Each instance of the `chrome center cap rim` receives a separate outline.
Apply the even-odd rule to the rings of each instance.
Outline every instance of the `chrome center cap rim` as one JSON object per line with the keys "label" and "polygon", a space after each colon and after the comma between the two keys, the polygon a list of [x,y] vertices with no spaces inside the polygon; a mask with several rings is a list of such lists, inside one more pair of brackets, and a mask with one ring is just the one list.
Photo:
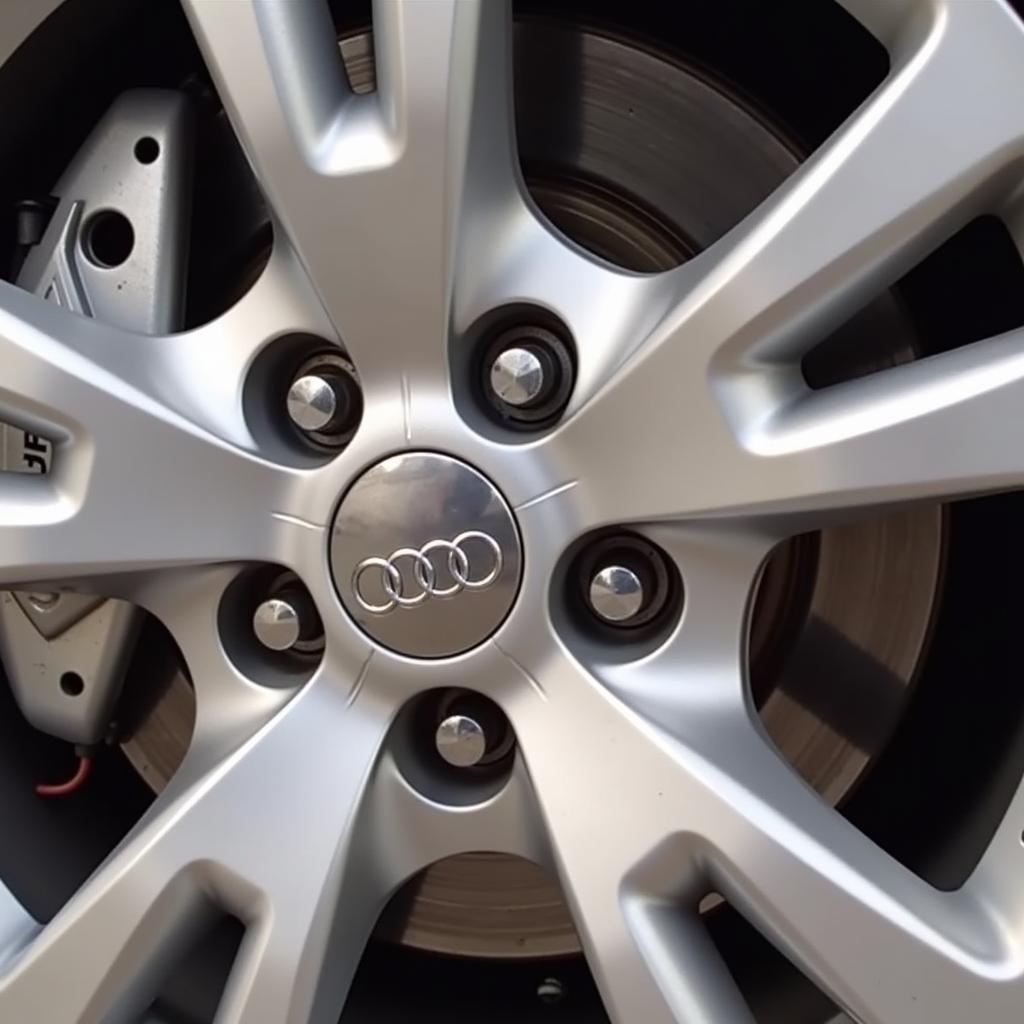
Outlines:
{"label": "chrome center cap rim", "polygon": [[345,608],[363,631],[384,647],[407,656],[429,658],[452,656],[483,643],[500,625],[510,611],[519,587],[522,564],[521,541],[512,511],[498,489],[476,469],[454,458],[430,451],[395,455],[371,467],[356,480],[343,497],[333,521],[330,539],[330,564],[334,585]]}

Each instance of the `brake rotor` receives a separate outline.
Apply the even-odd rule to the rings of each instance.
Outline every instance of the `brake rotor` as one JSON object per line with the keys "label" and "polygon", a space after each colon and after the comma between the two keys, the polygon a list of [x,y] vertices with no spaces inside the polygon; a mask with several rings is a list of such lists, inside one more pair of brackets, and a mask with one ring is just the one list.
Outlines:
{"label": "brake rotor", "polygon": [[[795,147],[724,88],[666,55],[593,30],[531,19],[516,23],[516,122],[524,172],[535,201],[557,227],[598,255],[639,272],[670,269],[717,240],[794,171],[800,161]],[[901,718],[926,645],[940,585],[944,546],[944,512],[936,506],[917,508],[791,540],[776,552],[762,577],[752,619],[750,646],[751,684],[765,729],[786,759],[830,804],[839,804],[863,776]],[[577,937],[556,881],[536,865],[504,855],[483,852],[455,857],[435,864],[405,889],[381,923],[382,932],[408,945],[443,953],[492,957],[557,956],[580,950]],[[914,358],[914,337],[895,297],[886,295],[867,308],[809,358],[805,368],[812,387],[857,376]],[[194,706],[190,684],[180,674],[164,691],[123,747],[130,760],[155,791],[163,788],[183,757],[191,735]],[[351,83],[358,92],[373,89],[372,37],[362,34],[341,40]]]}

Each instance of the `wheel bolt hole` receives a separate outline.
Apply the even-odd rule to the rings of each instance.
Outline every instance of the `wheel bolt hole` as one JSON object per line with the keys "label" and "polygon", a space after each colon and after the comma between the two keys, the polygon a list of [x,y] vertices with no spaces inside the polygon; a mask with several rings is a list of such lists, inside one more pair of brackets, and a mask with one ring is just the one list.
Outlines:
{"label": "wheel bolt hole", "polygon": [[59,681],[60,688],[65,695],[73,697],[77,697],[83,693],[85,688],[85,684],[81,675],[75,672],[68,671],[62,674]]}

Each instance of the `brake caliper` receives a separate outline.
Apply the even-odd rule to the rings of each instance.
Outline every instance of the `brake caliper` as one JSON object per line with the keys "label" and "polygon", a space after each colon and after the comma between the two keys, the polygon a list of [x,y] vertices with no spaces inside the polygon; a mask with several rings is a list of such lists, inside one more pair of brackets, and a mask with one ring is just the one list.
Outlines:
{"label": "brake caliper", "polygon": [[[24,239],[31,244],[16,281],[18,285],[74,312],[142,334],[164,334],[181,328],[183,321],[193,137],[192,118],[186,98],[176,91],[138,90],[121,94],[82,146],[54,190],[56,205],[41,237]],[[126,602],[72,592],[0,592],[0,653],[15,699],[28,721],[38,729],[77,744],[90,745],[102,740],[121,689],[140,626],[141,611]],[[0,424],[0,470],[25,473],[49,473],[55,454],[51,440],[9,424]]]}

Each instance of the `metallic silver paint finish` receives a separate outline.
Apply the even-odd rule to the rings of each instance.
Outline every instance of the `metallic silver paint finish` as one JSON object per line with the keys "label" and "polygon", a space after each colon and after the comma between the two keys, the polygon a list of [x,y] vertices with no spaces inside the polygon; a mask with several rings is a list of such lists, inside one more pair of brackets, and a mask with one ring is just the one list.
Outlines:
{"label": "metallic silver paint finish", "polygon": [[[1024,889],[1020,884],[1023,788],[972,875],[958,892],[939,892],[901,866],[811,791],[769,744],[748,701],[745,658],[751,593],[767,555],[782,538],[872,510],[1022,486],[1024,459],[1012,433],[1024,404],[1024,338],[1019,331],[813,394],[798,375],[800,352],[973,216],[1019,204],[1024,146],[1024,32],[1007,5],[993,0],[850,0],[848,6],[891,50],[889,77],[789,181],[720,242],[674,272],[641,278],[589,257],[550,230],[523,195],[512,149],[507,4],[384,0],[375,6],[380,91],[350,96],[325,7],[282,0],[186,0],[189,20],[280,228],[270,263],[251,291],[214,323],[169,340],[102,326],[0,285],[0,413],[52,432],[62,455],[48,478],[0,477],[0,584],[43,589],[69,581],[141,604],[165,622],[187,659],[198,697],[195,739],[185,762],[149,813],[56,918],[35,934],[15,910],[0,934],[21,946],[0,973],[0,1019],[60,1023],[138,1018],[152,1000],[163,960],[178,951],[211,899],[246,923],[248,933],[218,1012],[218,1024],[335,1024],[368,937],[395,888],[440,857],[482,848],[525,856],[556,867],[609,1016],[618,1023],[750,1022],[750,1014],[695,910],[709,889],[719,892],[854,1019],[871,1024],[1006,1024],[1024,1006]],[[390,454],[441,450],[493,480],[517,515],[524,559],[518,600],[459,638],[460,654],[436,663],[374,643],[337,602],[363,549],[332,579],[324,561],[339,496]],[[448,371],[448,340],[489,309],[524,296],[551,306],[581,343],[575,394],[558,429],[523,444],[483,435],[455,411]],[[552,567],[582,532],[613,523],[637,524],[681,566],[688,606],[673,636],[638,662],[610,663],[591,650],[570,650],[550,613]],[[259,346],[292,329],[344,341],[366,390],[366,415],[350,447],[322,467],[294,469],[258,453],[242,414],[239,382]],[[410,696],[438,685],[477,689],[499,705],[516,733],[517,758],[508,786],[481,804],[456,808],[420,797],[396,770],[389,724]],[[323,614],[327,638],[322,667],[293,691],[258,686],[229,661],[216,633],[219,601],[240,563],[270,560],[297,572]],[[430,520],[447,491],[360,531],[403,534],[380,555],[446,534],[405,537],[410,520]],[[379,625],[445,608],[440,600],[372,621]],[[499,585],[453,598],[448,606],[499,594]],[[196,357],[216,351],[217,375]]]}

